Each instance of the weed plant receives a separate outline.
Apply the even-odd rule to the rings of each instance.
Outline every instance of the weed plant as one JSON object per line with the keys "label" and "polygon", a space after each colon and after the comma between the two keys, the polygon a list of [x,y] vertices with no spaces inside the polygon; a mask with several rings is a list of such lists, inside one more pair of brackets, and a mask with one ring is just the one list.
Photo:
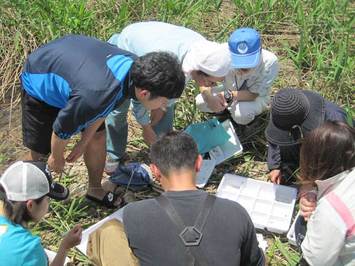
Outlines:
{"label": "weed plant", "polygon": [[[355,95],[354,90],[354,23],[355,3],[347,0],[233,0],[229,1],[215,0],[36,0],[0,0],[0,98],[1,110],[10,109],[10,113],[20,108],[18,104],[20,88],[19,75],[26,56],[38,46],[66,34],[81,34],[93,36],[105,40],[129,24],[137,21],[158,20],[185,26],[201,33],[211,40],[226,41],[230,33],[238,27],[245,26],[254,27],[260,31],[263,37],[263,47],[277,53],[281,63],[280,75],[273,88],[274,91],[286,86],[293,86],[315,90],[347,109],[349,122],[354,118]],[[54,250],[58,247],[62,234],[75,224],[80,222],[86,227],[107,215],[107,211],[87,206],[79,194],[73,193],[71,200],[65,203],[52,203],[51,212],[46,219],[35,227],[34,231],[42,236],[44,245]],[[267,174],[265,165],[266,143],[262,132],[247,144],[248,151],[218,167],[211,179],[211,185],[205,189],[213,192],[225,171],[232,171],[255,178],[265,179]],[[194,98],[198,92],[194,84],[189,84],[177,106],[176,112],[175,127],[181,129],[193,122],[201,120],[205,117],[195,109]],[[270,265],[296,265],[299,258],[297,250],[290,246],[285,238],[270,235],[267,256]],[[62,181],[78,190],[85,189],[83,182],[86,177],[85,172],[77,175],[66,175]],[[138,152],[146,148],[140,136],[133,136],[130,140],[129,147]],[[88,265],[89,261],[74,249],[70,254],[76,265]],[[0,146],[0,165],[6,164],[11,155],[3,152],[3,142]],[[265,116],[264,126],[268,120]]]}

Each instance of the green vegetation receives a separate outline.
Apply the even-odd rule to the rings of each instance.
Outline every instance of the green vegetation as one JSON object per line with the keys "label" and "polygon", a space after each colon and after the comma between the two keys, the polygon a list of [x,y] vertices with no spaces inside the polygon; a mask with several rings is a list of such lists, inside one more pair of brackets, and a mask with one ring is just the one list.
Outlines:
{"label": "green vegetation", "polygon": [[[0,104],[14,112],[19,109],[19,76],[25,57],[38,46],[65,34],[73,33],[89,35],[106,40],[113,34],[132,22],[147,20],[159,20],[186,26],[200,32],[212,40],[225,41],[234,29],[241,26],[249,26],[257,28],[262,34],[264,47],[273,51],[278,55],[282,66],[279,77],[273,89],[277,90],[286,86],[295,86],[315,90],[346,108],[350,119],[354,118],[354,71],[355,66],[353,42],[355,3],[347,0],[230,0],[103,0],[0,0]],[[86,227],[107,215],[106,211],[88,205],[82,198],[85,188],[86,176],[85,171],[75,171],[79,162],[63,176],[62,181],[70,186],[73,193],[70,201],[65,204],[52,202],[52,212],[34,228],[36,233],[41,234],[45,246],[56,251],[61,237],[73,224],[80,223]],[[218,167],[207,190],[214,191],[221,177],[223,172],[231,171],[256,178],[265,179],[267,171],[265,165],[265,140],[262,131],[246,145],[248,151],[223,165]],[[289,246],[285,238],[270,236],[268,255],[270,265],[296,265],[299,254]],[[177,108],[175,127],[182,128],[192,122],[201,120],[203,116],[196,109],[193,103],[197,90],[194,86],[190,84]],[[144,144],[138,134],[130,137],[129,146],[132,158],[147,161]],[[0,167],[16,158],[4,142],[0,147]],[[76,265],[88,265],[88,260],[74,249],[70,254]],[[20,118],[12,118],[12,124],[18,125]],[[15,144],[21,146],[20,139],[17,138]],[[7,121],[1,114],[0,119]],[[264,125],[268,119],[264,117]]]}

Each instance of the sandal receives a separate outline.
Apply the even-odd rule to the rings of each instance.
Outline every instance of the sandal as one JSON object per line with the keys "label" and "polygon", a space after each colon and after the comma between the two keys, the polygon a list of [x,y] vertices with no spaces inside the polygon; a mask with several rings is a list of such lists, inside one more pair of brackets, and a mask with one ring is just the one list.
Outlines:
{"label": "sandal", "polygon": [[[93,196],[87,194],[85,195],[86,199],[99,204],[107,208],[113,209],[114,208],[118,208],[122,207],[123,203],[123,199],[117,195],[111,192],[109,192],[105,194],[105,196],[101,199],[99,199]],[[115,204],[117,199],[121,199],[117,207]]]}

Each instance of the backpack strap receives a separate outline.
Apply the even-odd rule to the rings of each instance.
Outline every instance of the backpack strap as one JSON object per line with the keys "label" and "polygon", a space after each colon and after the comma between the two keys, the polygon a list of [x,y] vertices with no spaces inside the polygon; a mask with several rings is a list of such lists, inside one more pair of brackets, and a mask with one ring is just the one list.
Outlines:
{"label": "backpack strap", "polygon": [[216,198],[208,194],[203,204],[203,206],[193,226],[186,226],[167,197],[160,195],[156,199],[162,209],[166,212],[170,219],[175,225],[179,232],[179,237],[183,243],[186,248],[186,251],[190,258],[189,261],[189,265],[209,265],[206,260],[206,256],[204,255],[202,250],[197,247],[200,243],[203,236],[203,229],[206,223],[208,217],[213,206]]}
{"label": "backpack strap", "polygon": [[355,236],[355,220],[352,214],[349,209],[345,204],[340,197],[339,197],[333,192],[331,192],[326,195],[326,198],[331,205],[336,211],[342,219],[346,225],[347,227],[346,238],[351,238],[349,237]]}

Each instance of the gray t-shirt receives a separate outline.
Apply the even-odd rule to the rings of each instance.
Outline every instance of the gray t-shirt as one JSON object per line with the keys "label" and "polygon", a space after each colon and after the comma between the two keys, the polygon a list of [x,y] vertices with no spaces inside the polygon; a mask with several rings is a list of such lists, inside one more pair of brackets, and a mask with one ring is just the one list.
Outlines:
{"label": "gray t-shirt", "polygon": [[[246,211],[237,203],[225,199],[217,198],[208,218],[203,231],[203,236],[199,247],[202,251],[210,265],[221,265],[225,266],[232,265],[264,265],[264,257],[262,252],[258,247],[255,230],[251,220]],[[142,266],[147,265],[187,266],[188,258],[185,247],[179,236],[178,230],[165,211],[163,210],[155,199],[150,199],[129,204],[125,209],[123,215],[123,222],[130,247],[138,258]],[[170,201],[186,226],[193,225],[201,209],[208,192],[195,190],[193,191],[165,192],[164,194]]]}

